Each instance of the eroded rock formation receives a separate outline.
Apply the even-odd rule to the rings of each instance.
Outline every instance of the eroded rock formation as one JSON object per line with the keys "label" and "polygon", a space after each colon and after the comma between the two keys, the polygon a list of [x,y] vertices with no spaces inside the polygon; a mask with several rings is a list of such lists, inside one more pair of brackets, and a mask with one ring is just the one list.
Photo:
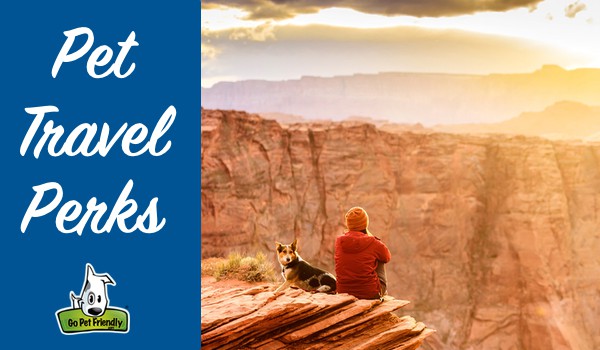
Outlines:
{"label": "eroded rock formation", "polygon": [[397,300],[387,296],[383,302],[376,300],[359,300],[347,294],[330,295],[321,293],[312,293],[290,289],[274,295],[274,285],[261,285],[250,288],[236,288],[230,289],[211,286],[202,288],[202,349],[222,349],[303,350],[332,349],[379,350],[392,349],[413,350],[418,348],[426,337],[435,332],[409,316],[399,317],[391,313],[406,305],[409,301]]}
{"label": "eroded rock formation", "polygon": [[392,296],[412,301],[405,311],[438,331],[425,345],[426,349],[600,349],[600,219],[600,144],[554,142],[536,138],[501,136],[486,138],[438,133],[424,134],[389,134],[367,124],[300,124],[283,127],[276,122],[245,113],[202,110],[202,257],[222,256],[232,251],[261,252],[273,255],[274,241],[289,242],[298,236],[301,255],[311,263],[333,271],[334,238],[343,232],[343,215],[348,208],[359,204],[367,210],[371,218],[370,229],[385,241],[393,254],[388,266],[389,290]]}

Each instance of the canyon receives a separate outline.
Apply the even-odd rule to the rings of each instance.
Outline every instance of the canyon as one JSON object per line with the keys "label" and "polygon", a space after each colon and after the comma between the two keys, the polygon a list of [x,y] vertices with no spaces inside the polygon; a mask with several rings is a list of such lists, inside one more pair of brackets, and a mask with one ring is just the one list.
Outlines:
{"label": "canyon", "polygon": [[286,244],[298,237],[300,255],[310,263],[332,271],[335,238],[344,232],[344,213],[352,206],[362,206],[370,215],[370,230],[384,241],[392,253],[392,260],[387,266],[389,295],[410,302],[402,310],[437,331],[423,343],[423,349],[600,349],[600,254],[600,144],[580,141],[556,141],[530,136],[496,135],[480,136],[432,132],[387,132],[365,122],[332,122],[281,124],[246,112],[203,109],[201,150],[202,258],[224,256],[231,252],[263,252],[274,259],[275,240]]}

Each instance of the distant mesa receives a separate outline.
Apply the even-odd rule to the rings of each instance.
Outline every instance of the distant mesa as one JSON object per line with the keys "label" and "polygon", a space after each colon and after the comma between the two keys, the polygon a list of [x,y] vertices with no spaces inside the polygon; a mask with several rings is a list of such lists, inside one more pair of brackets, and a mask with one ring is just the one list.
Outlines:
{"label": "distant mesa", "polygon": [[562,101],[554,104],[539,112],[525,112],[516,117],[500,123],[486,124],[444,125],[435,127],[436,131],[441,131],[459,133],[484,133],[515,134],[531,136],[538,136],[553,139],[582,139],[588,141],[595,141],[599,140],[600,130],[600,107],[593,107],[581,103],[569,101]]}
{"label": "distant mesa", "polygon": [[202,104],[205,108],[214,109],[242,110],[254,113],[294,115],[305,119],[329,120],[338,121],[355,116],[368,116],[376,120],[387,120],[391,123],[410,124],[420,123],[428,127],[440,124],[459,124],[498,123],[515,117],[526,111],[540,111],[560,101],[571,101],[594,106],[600,106],[600,69],[587,68],[567,70],[555,65],[545,65],[538,70],[530,73],[477,75],[425,73],[400,73],[357,74],[349,76],[315,77],[283,81],[263,81],[259,80],[219,83],[210,88],[202,88]]}
{"label": "distant mesa", "polygon": [[280,123],[281,124],[287,124],[302,123],[307,121],[306,119],[301,116],[289,114],[274,112],[270,113],[260,113],[261,116],[266,119],[270,120],[274,120]]}
{"label": "distant mesa", "polygon": [[568,73],[568,70],[567,70],[560,66],[559,65],[547,64],[548,65],[543,65],[540,69],[534,72],[534,74],[546,74],[550,75],[559,74],[563,74]]}
{"label": "distant mesa", "polygon": [[388,123],[388,121],[384,119],[375,119],[371,117],[365,116],[351,116],[345,119],[346,121],[363,123],[367,123],[372,124],[378,126]]}

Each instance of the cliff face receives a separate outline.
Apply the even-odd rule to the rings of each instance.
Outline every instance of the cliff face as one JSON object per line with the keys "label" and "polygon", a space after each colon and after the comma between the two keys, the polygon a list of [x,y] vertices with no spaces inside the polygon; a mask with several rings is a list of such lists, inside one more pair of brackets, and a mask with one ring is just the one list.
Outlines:
{"label": "cliff face", "polygon": [[202,257],[225,255],[231,251],[262,251],[273,256],[274,241],[289,242],[298,236],[301,255],[311,263],[333,271],[334,238],[344,231],[343,216],[348,208],[359,205],[366,209],[371,219],[370,230],[385,241],[392,253],[392,260],[388,265],[389,291],[392,296],[413,301],[406,311],[436,329],[435,340],[424,345],[437,349],[600,349],[600,235],[600,145],[553,142],[536,138],[502,137],[481,138],[444,134],[392,134],[383,132],[368,124],[281,125],[246,113],[202,110]]}
{"label": "cliff face", "polygon": [[406,73],[357,74],[352,76],[322,77],[304,77],[298,80],[280,81],[263,81],[255,80],[236,82],[223,82],[202,90],[202,105],[206,108],[234,109],[260,113],[278,112],[298,115],[312,119],[340,119],[357,115],[386,119],[396,123],[452,124],[461,123],[492,123],[512,118],[524,112],[541,110],[559,101],[568,100],[594,105],[600,105],[600,69],[580,69],[568,71],[555,66],[546,66],[536,72],[520,74],[464,75],[450,74]]}

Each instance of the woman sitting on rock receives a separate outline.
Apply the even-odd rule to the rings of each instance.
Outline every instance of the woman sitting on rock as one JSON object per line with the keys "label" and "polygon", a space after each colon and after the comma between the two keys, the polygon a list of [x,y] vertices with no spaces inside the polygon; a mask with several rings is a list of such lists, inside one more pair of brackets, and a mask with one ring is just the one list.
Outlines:
{"label": "woman sitting on rock", "polygon": [[353,207],[344,215],[348,231],[336,239],[335,250],[335,269],[337,281],[337,292],[350,294],[361,299],[376,299],[381,298],[386,294],[387,283],[384,263],[390,262],[391,256],[390,251],[383,242],[368,231],[369,218],[365,210],[359,207]]}

